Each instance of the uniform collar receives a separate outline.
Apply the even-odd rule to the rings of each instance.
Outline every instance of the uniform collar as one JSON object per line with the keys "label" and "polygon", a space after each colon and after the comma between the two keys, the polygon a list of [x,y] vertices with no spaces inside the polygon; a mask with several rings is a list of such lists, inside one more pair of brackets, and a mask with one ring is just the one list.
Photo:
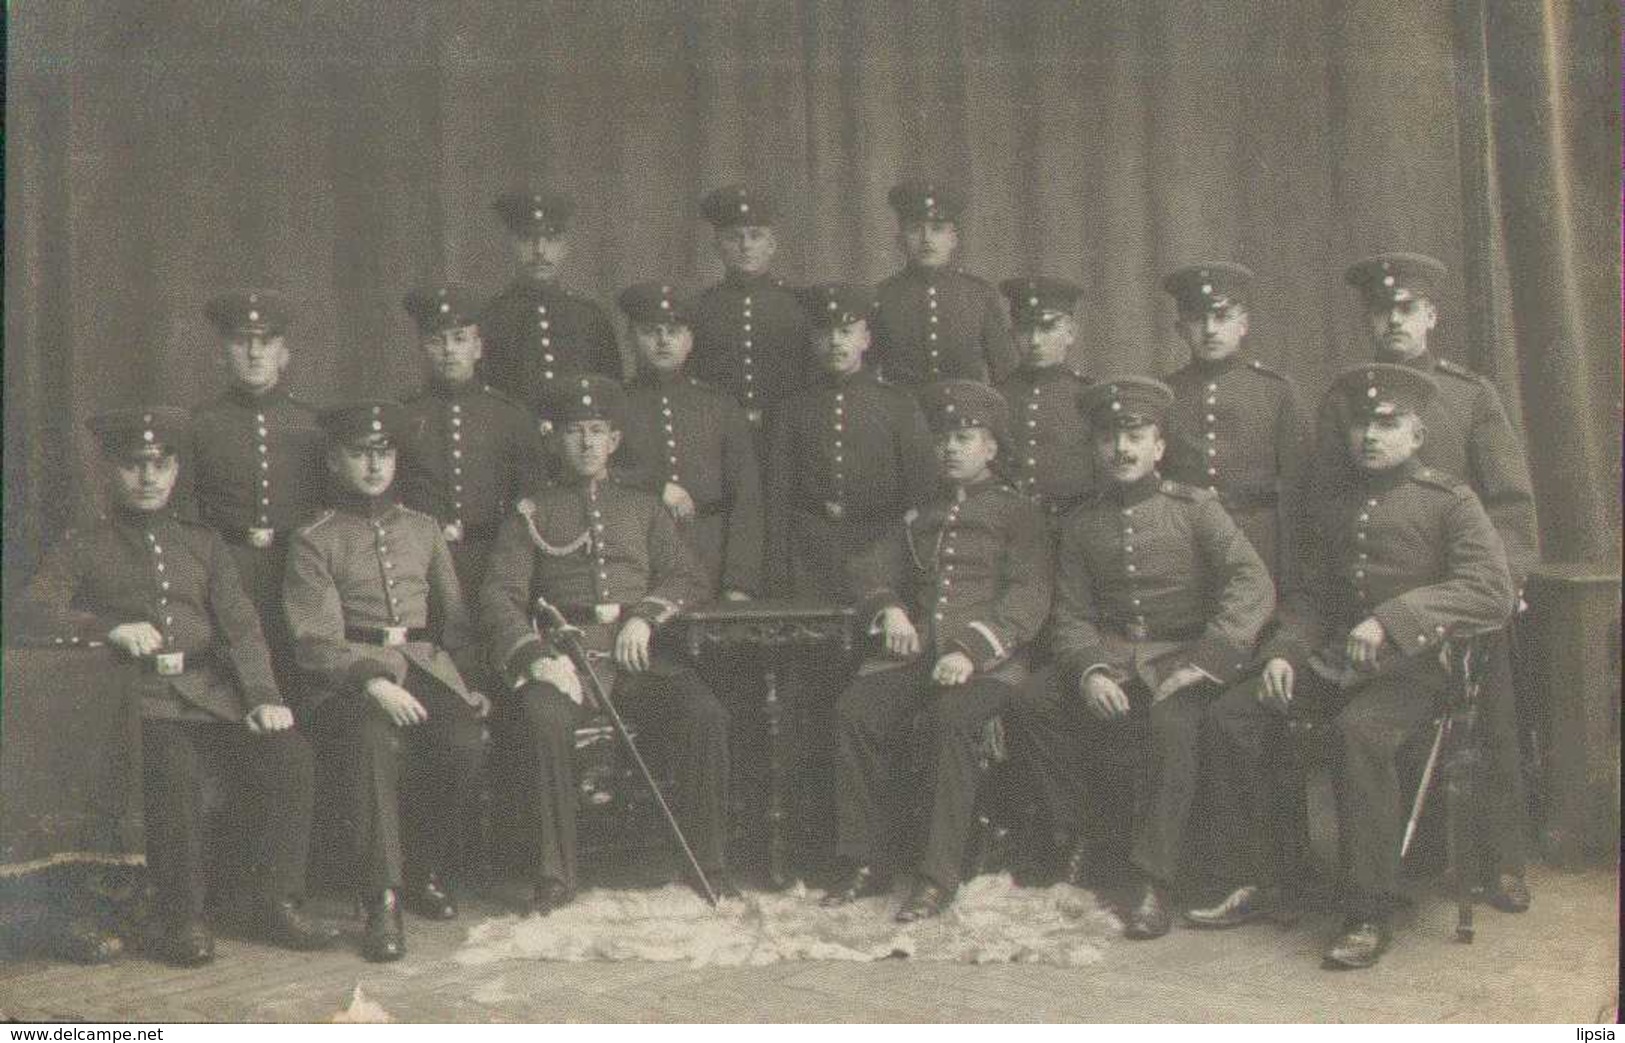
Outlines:
{"label": "uniform collar", "polygon": [[1375,357],[1376,362],[1400,365],[1428,373],[1432,372],[1439,362],[1430,348],[1426,349],[1412,357],[1407,357],[1394,352],[1390,352],[1379,349]]}
{"label": "uniform collar", "polygon": [[1024,362],[1016,371],[1017,376],[1035,384],[1049,382],[1060,378],[1064,375],[1075,375],[1065,362],[1043,367],[1034,367]]}
{"label": "uniform collar", "polygon": [[820,378],[827,387],[835,389],[843,388],[858,383],[873,383],[876,378],[874,372],[866,367],[861,367],[856,372],[844,375],[835,375],[825,371],[820,372]]}
{"label": "uniform collar", "polygon": [[1160,490],[1162,478],[1159,472],[1154,470],[1137,482],[1127,485],[1108,484],[1105,488],[1106,499],[1110,502],[1122,506],[1135,506],[1148,500]]}
{"label": "uniform collar", "polygon": [[128,509],[120,505],[114,505],[109,512],[109,519],[118,527],[141,530],[149,530],[162,522],[176,517],[172,500],[170,505],[155,511],[144,511]]}
{"label": "uniform collar", "polygon": [[346,491],[335,494],[332,505],[339,511],[360,516],[369,520],[377,520],[399,505],[393,495],[393,487],[383,494],[375,497],[362,495]]}
{"label": "uniform collar", "polygon": [[1201,378],[1211,380],[1224,375],[1243,365],[1245,361],[1239,351],[1221,360],[1192,359],[1188,365],[1191,372]]}
{"label": "uniform collar", "polygon": [[449,400],[466,398],[476,394],[483,389],[478,377],[456,384],[447,383],[435,378],[430,378],[426,385],[426,393],[438,399]]}
{"label": "uniform collar", "polygon": [[723,284],[731,288],[746,289],[764,288],[778,284],[776,278],[771,269],[755,275],[747,275],[731,269],[724,271]]}
{"label": "uniform collar", "polygon": [[643,386],[666,389],[689,383],[689,378],[685,370],[680,369],[674,373],[664,373],[656,370],[651,367],[641,367],[633,381],[633,386]]}
{"label": "uniform collar", "polygon": [[1419,459],[1413,455],[1410,459],[1395,467],[1384,471],[1373,473],[1357,469],[1363,490],[1373,494],[1385,493],[1411,480],[1423,466]]}
{"label": "uniform collar", "polygon": [[[957,500],[961,502],[968,501],[985,490],[1001,484],[1001,480],[996,474],[990,473],[987,478],[961,485],[951,482],[943,482],[943,488],[949,503]],[[963,496],[958,495],[962,492]]]}
{"label": "uniform collar", "polygon": [[288,399],[289,393],[285,385],[279,382],[276,386],[261,394],[255,394],[238,385],[232,385],[225,394],[227,399],[246,408],[260,410]]}

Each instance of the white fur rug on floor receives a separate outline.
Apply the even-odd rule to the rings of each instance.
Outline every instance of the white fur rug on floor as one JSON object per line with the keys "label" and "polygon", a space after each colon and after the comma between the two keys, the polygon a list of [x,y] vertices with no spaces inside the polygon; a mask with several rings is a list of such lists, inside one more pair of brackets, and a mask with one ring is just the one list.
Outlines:
{"label": "white fur rug on floor", "polygon": [[875,960],[893,957],[960,963],[1024,962],[1076,966],[1100,961],[1107,943],[1121,935],[1120,921],[1098,906],[1092,893],[1063,884],[1047,888],[1018,888],[1003,874],[976,878],[964,885],[943,916],[903,926],[892,921],[900,900],[897,896],[872,897],[835,910],[819,907],[821,893],[798,886],[782,893],[749,892],[741,900],[724,900],[715,911],[688,888],[675,885],[644,891],[592,890],[547,917],[493,917],[473,926],[455,959],[465,965],[509,959],[575,962],[636,960],[720,966],[758,965],[790,960]]}

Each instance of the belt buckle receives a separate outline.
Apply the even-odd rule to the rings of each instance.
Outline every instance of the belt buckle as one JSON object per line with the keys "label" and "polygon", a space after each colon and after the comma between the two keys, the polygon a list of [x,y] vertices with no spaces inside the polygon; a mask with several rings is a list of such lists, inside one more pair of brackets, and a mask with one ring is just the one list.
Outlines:
{"label": "belt buckle", "polygon": [[824,505],[826,513],[831,520],[840,521],[844,515],[844,507],[841,503],[833,501],[826,501]]}
{"label": "belt buckle", "polygon": [[185,668],[185,652],[156,653],[153,658],[155,672],[160,676],[176,676],[182,674]]}
{"label": "belt buckle", "polygon": [[602,603],[593,605],[595,619],[601,624],[610,624],[615,622],[619,619],[621,612],[621,605],[617,603]]}
{"label": "belt buckle", "polygon": [[391,626],[382,628],[385,646],[397,646],[407,644],[408,628],[404,626]]}
{"label": "belt buckle", "polygon": [[763,418],[762,410],[755,408],[746,409],[746,417],[748,422],[753,425],[760,425]]}
{"label": "belt buckle", "polygon": [[275,537],[275,530],[271,528],[249,528],[247,532],[248,541],[251,546],[258,549],[267,549],[273,544]]}
{"label": "belt buckle", "polygon": [[445,540],[449,543],[455,543],[463,541],[464,531],[461,521],[454,521],[447,524],[443,527],[443,533]]}

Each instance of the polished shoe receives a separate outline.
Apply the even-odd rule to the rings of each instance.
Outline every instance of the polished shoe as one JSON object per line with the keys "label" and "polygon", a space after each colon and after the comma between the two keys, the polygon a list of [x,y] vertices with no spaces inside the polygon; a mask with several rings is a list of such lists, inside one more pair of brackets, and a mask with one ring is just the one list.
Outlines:
{"label": "polished shoe", "polygon": [[93,965],[109,963],[118,958],[123,952],[123,942],[117,935],[102,928],[91,920],[75,919],[62,924],[51,933],[48,949],[55,956],[78,964]]}
{"label": "polished shoe", "polygon": [[952,891],[927,878],[921,878],[915,884],[908,898],[893,919],[900,923],[910,923],[940,915],[952,899]]}
{"label": "polished shoe", "polygon": [[1364,969],[1375,965],[1389,944],[1390,936],[1387,925],[1379,921],[1358,921],[1347,924],[1342,933],[1325,952],[1322,965],[1328,969]]}
{"label": "polished shoe", "polygon": [[534,887],[529,908],[531,914],[544,916],[570,903],[575,897],[574,890],[555,878],[548,877],[537,883]]}
{"label": "polished shoe", "polygon": [[400,897],[395,889],[387,889],[363,900],[365,924],[361,947],[362,956],[370,962],[387,962],[399,959],[405,954],[405,942]]}
{"label": "polished shoe", "polygon": [[1495,887],[1486,897],[1486,901],[1492,907],[1502,912],[1514,914],[1526,912],[1530,908],[1532,896],[1525,878],[1522,874],[1502,873],[1498,877]]}
{"label": "polished shoe", "polygon": [[1214,906],[1188,909],[1184,914],[1184,920],[1193,927],[1209,929],[1222,929],[1235,927],[1274,914],[1279,906],[1276,892],[1272,889],[1248,885],[1236,889]]}
{"label": "polished shoe", "polygon": [[340,932],[336,926],[309,916],[296,899],[285,897],[271,900],[268,904],[264,916],[264,936],[271,944],[297,951],[315,951],[330,948],[339,940]]}
{"label": "polished shoe", "polygon": [[847,905],[861,898],[880,893],[884,888],[884,881],[871,865],[856,866],[837,886],[831,888],[819,902],[823,907],[834,907]]}
{"label": "polished shoe", "polygon": [[201,920],[188,920],[167,928],[158,943],[158,953],[163,960],[171,965],[183,967],[195,967],[204,965],[212,961],[215,955],[213,934],[208,924]]}
{"label": "polished shoe", "polygon": [[1124,930],[1125,936],[1131,939],[1142,940],[1155,939],[1167,934],[1171,927],[1171,919],[1161,887],[1155,883],[1145,883],[1139,901],[1129,913]]}
{"label": "polished shoe", "polygon": [[421,880],[408,884],[404,891],[404,902],[406,909],[423,918],[433,920],[448,920],[456,918],[458,910],[455,901],[437,874],[431,872]]}

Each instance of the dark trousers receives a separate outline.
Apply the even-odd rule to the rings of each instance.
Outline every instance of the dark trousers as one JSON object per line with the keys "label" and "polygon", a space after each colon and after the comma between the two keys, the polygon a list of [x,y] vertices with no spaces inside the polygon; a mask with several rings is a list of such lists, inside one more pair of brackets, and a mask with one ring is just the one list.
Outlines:
{"label": "dark trousers", "polygon": [[[1138,870],[1159,881],[1172,882],[1178,872],[1190,810],[1199,784],[1204,749],[1218,730],[1210,721],[1227,716],[1239,732],[1257,726],[1259,734],[1248,739],[1262,749],[1268,722],[1250,711],[1256,704],[1248,686],[1235,686],[1227,691],[1210,682],[1195,683],[1153,704],[1151,691],[1136,679],[1123,685],[1131,707],[1127,717],[1106,721],[1092,715],[1076,685],[1052,673],[1042,685],[1028,686],[1014,702],[1009,718],[1018,756],[1029,760],[1034,783],[1057,831],[1076,829],[1097,846],[1108,844],[1121,833],[1122,811],[1129,811],[1130,861]],[[1239,819],[1247,802],[1231,786],[1248,773],[1219,757],[1208,757],[1215,771],[1217,814]],[[1256,865],[1266,844],[1231,853],[1243,865],[1224,870],[1239,879],[1261,871]]]}
{"label": "dark trousers", "polygon": [[230,542],[228,547],[244,589],[257,610],[279,684],[286,690],[297,676],[286,619],[282,590],[287,554],[287,534],[279,533],[277,541],[267,548],[256,548],[246,543]]}
{"label": "dark trousers", "polygon": [[[676,791],[673,811],[703,868],[719,869],[725,865],[729,713],[702,678],[686,670],[635,675],[622,672],[614,679],[611,697],[624,719],[637,724],[639,736],[659,736],[674,769]],[[506,760],[516,766],[513,783],[518,788],[519,824],[535,838],[536,856],[531,871],[534,881],[552,878],[572,888],[577,885],[576,779],[574,765],[574,730],[593,714],[591,708],[578,705],[554,686],[535,682],[499,697],[493,715],[494,738],[503,748]],[[648,744],[640,740],[639,750],[647,755]],[[600,677],[609,670],[599,666]]]}
{"label": "dark trousers", "polygon": [[978,781],[978,747],[985,722],[1003,710],[1014,688],[1004,682],[974,677],[966,684],[944,688],[930,680],[934,661],[924,656],[919,662],[856,677],[837,701],[837,855],[854,864],[872,864],[886,852],[899,831],[888,810],[903,757],[911,749],[918,790],[908,786],[903,792],[923,792],[927,812],[925,846],[917,871],[944,888],[956,888],[972,821]]}
{"label": "dark trousers", "polygon": [[1506,630],[1487,638],[1482,668],[1478,723],[1484,755],[1480,777],[1479,805],[1485,826],[1479,846],[1480,858],[1487,872],[1523,873],[1527,857],[1528,800],[1521,765],[1516,698],[1511,665],[1510,641]]}
{"label": "dark trousers", "polygon": [[239,806],[251,827],[256,891],[265,898],[303,897],[313,794],[313,768],[310,750],[301,735],[293,729],[256,736],[243,724],[148,719],[142,722],[143,794],[147,862],[161,908],[170,919],[203,918],[206,890],[205,825],[202,804],[202,785],[206,771],[224,777],[241,790]]}
{"label": "dark trousers", "polygon": [[466,812],[476,806],[483,761],[482,724],[467,702],[426,672],[412,667],[403,686],[426,707],[428,720],[405,728],[394,724],[365,692],[355,691],[329,697],[315,709],[311,723],[313,739],[335,782],[345,840],[350,844],[359,887],[368,893],[420,881],[431,872],[444,872],[455,863],[466,831]]}

